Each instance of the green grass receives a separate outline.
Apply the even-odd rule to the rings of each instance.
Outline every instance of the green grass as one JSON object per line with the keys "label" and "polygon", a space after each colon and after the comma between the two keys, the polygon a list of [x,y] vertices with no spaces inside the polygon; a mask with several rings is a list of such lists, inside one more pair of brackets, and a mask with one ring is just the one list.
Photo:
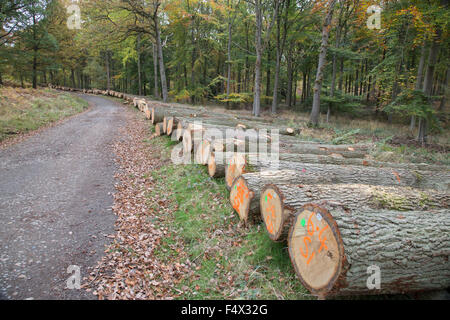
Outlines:
{"label": "green grass", "polygon": [[0,141],[14,135],[34,130],[51,123],[80,112],[88,108],[88,102],[73,95],[60,93],[47,89],[31,90],[33,89],[2,88],[0,91]]}
{"label": "green grass", "polygon": [[161,181],[148,197],[169,197],[172,213],[159,216],[159,224],[169,228],[171,235],[163,240],[155,251],[157,258],[166,263],[173,263],[179,254],[174,248],[175,243],[181,242],[190,261],[196,264],[194,275],[182,280],[176,289],[184,291],[182,299],[308,299],[312,298],[302,286],[296,277],[290,262],[286,244],[278,244],[271,241],[260,224],[246,228],[242,227],[228,200],[228,193],[223,179],[214,180],[209,177],[205,167],[197,165],[175,166],[168,160],[172,144],[166,136],[149,141],[153,149],[161,152],[166,165],[151,173],[153,179]]}

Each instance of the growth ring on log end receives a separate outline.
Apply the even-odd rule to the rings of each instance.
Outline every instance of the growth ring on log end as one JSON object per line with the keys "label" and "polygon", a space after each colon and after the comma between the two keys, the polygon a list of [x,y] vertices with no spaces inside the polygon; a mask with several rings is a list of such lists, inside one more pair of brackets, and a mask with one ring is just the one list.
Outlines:
{"label": "growth ring on log end", "polygon": [[329,212],[315,205],[305,205],[296,215],[288,236],[289,248],[289,254],[297,275],[304,286],[313,294],[319,296],[326,296],[333,288],[340,276],[344,258],[344,246],[337,225]]}
{"label": "growth ring on log end", "polygon": [[255,196],[254,192],[250,190],[247,183],[243,177],[236,178],[231,187],[230,194],[230,202],[242,221],[246,224],[248,223],[250,206],[251,201]]}

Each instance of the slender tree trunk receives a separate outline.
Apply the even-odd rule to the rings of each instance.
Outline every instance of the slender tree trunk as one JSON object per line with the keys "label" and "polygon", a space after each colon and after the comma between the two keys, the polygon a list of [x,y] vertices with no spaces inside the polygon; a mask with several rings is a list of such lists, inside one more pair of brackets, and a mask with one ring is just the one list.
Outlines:
{"label": "slender tree trunk", "polygon": [[444,110],[447,98],[448,92],[448,84],[450,76],[450,68],[447,68],[447,70],[445,80],[442,85],[442,94],[443,96],[440,103],[438,110],[440,111]]}
{"label": "slender tree trunk", "polygon": [[[332,75],[330,93],[330,98],[333,98],[335,94],[336,81],[337,71],[337,58],[336,54],[333,54],[332,67]],[[336,37],[335,48],[339,50],[340,44],[340,26],[338,26],[337,29],[336,33]],[[331,101],[328,105],[327,118],[327,122],[328,124],[329,120],[331,113],[332,107],[332,103]]]}
{"label": "slender tree trunk", "polygon": [[[424,81],[423,91],[426,96],[431,96],[433,79],[435,71],[435,68],[440,47],[439,42],[441,32],[439,31],[432,44],[430,50],[427,68],[426,71]],[[419,130],[418,141],[423,144],[427,142],[428,119],[424,118],[420,122],[420,126]]]}
{"label": "slender tree trunk", "polygon": [[137,58],[138,76],[138,95],[141,96],[142,94],[142,85],[141,66],[141,34],[138,34],[137,39]]}
{"label": "slender tree trunk", "polygon": [[255,89],[253,108],[253,115],[259,117],[260,115],[260,106],[261,84],[261,72],[262,50],[262,15],[261,0],[255,0],[256,24],[255,44],[256,50],[255,76],[255,86],[254,91]]}
{"label": "slender tree trunk", "polygon": [[292,48],[290,48],[287,59],[287,71],[288,81],[287,85],[288,85],[287,89],[286,98],[286,103],[288,107],[291,107],[292,103],[292,95],[293,75],[293,65],[292,52]]}
{"label": "slender tree trunk", "polygon": [[105,60],[107,76],[107,90],[110,90],[111,86],[110,69],[110,60],[109,58],[110,54],[108,50],[107,50],[105,54]]}
{"label": "slender tree trunk", "polygon": [[325,66],[330,27],[335,5],[337,0],[331,0],[329,6],[327,15],[324,22],[322,34],[322,40],[319,57],[319,61],[318,65],[316,78],[314,88],[314,97],[312,110],[310,119],[310,123],[316,126],[319,124],[320,106],[320,97],[322,85],[323,77],[323,73]]}
{"label": "slender tree trunk", "polygon": [[276,58],[275,75],[273,91],[272,110],[272,114],[276,114],[277,113],[278,105],[278,93],[280,68],[281,60],[281,50],[280,35],[281,31],[280,20],[278,17],[277,21],[277,25],[276,44]]}
{"label": "slender tree trunk", "polygon": [[[423,73],[425,64],[426,50],[426,45],[425,41],[422,45],[421,51],[421,55],[418,68],[418,72],[415,86],[415,90],[417,90],[417,91],[422,89],[423,77]],[[414,131],[415,127],[416,119],[415,115],[411,116],[410,131]]]}
{"label": "slender tree trunk", "polygon": [[[270,66],[271,60],[271,52],[272,48],[271,47],[270,42],[268,44],[267,57],[267,61],[266,80],[266,97],[269,97],[270,96],[271,76],[271,70]],[[267,99],[269,98],[265,98]]]}
{"label": "slender tree trunk", "polygon": [[158,56],[160,71],[161,84],[162,88],[163,101],[166,102],[168,101],[168,93],[166,76],[164,63],[163,54],[159,24],[159,19],[158,21],[157,13],[155,13],[154,20],[156,39],[157,46],[158,52]]}
{"label": "slender tree trunk", "polygon": [[231,93],[231,53],[232,33],[232,22],[230,17],[229,16],[228,27],[228,34],[227,53],[227,86],[226,90],[227,98],[228,99]]}

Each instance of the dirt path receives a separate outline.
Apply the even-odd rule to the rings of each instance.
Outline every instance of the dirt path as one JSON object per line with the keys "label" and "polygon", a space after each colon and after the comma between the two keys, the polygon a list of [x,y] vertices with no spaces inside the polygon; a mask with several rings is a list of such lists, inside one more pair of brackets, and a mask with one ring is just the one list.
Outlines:
{"label": "dirt path", "polygon": [[111,146],[114,139],[120,139],[118,128],[125,125],[128,113],[126,109],[107,99],[90,96],[84,96],[87,100],[95,105],[92,110],[70,119],[60,125],[44,131],[22,142],[0,151],[0,299],[93,299],[97,298],[84,290],[66,290],[66,281],[72,275],[67,273],[67,268],[72,265],[80,266],[81,278],[89,277],[89,270],[103,256],[105,245],[111,241],[107,236],[115,233],[114,227],[115,217],[111,209],[113,204],[114,178],[116,167]]}

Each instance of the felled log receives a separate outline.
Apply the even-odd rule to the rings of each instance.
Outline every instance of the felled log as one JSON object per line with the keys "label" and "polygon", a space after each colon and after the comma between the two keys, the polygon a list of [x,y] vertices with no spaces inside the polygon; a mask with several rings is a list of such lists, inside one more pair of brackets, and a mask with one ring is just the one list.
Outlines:
{"label": "felled log", "polygon": [[324,201],[336,202],[350,209],[355,210],[362,207],[402,211],[421,210],[427,210],[439,208],[450,208],[450,194],[446,192],[440,192],[433,190],[419,190],[407,187],[395,187],[373,186],[354,184],[316,185],[300,185],[268,184],[261,190],[260,202],[261,216],[269,236],[274,241],[286,241],[295,213],[306,204]]}
{"label": "felled log", "polygon": [[150,120],[151,118],[151,111],[150,111],[148,106],[146,104],[144,107],[144,110],[143,110],[145,114],[147,120]]}
{"label": "felled log", "polygon": [[282,135],[295,136],[300,134],[301,132],[302,131],[298,128],[285,128],[283,129],[282,129],[278,132]]}
{"label": "felled log", "polygon": [[208,164],[208,162],[211,152],[211,144],[207,141],[202,139],[198,145],[195,151],[195,160],[197,164],[206,165]]}
{"label": "felled log", "polygon": [[[230,202],[232,206],[238,214],[240,218],[240,220],[247,224],[261,219],[260,213],[259,202],[261,191],[265,185],[273,183],[285,184],[296,183],[301,183],[300,177],[296,172],[287,170],[288,171],[268,171],[257,173],[250,173],[239,176],[232,182],[230,190]],[[227,171],[229,168],[227,165]]]}
{"label": "felled log", "polygon": [[344,165],[337,165],[306,163],[280,160],[279,162],[273,163],[249,162],[247,155],[236,153],[234,162],[229,165],[235,164],[231,171],[227,171],[226,183],[231,185],[232,181],[240,175],[245,173],[266,170],[293,170],[304,174],[309,179],[314,179],[314,177],[322,176],[323,182],[332,183],[346,183],[375,185],[394,186],[408,186],[425,189],[434,189],[448,191],[450,184],[450,171],[441,171],[438,176],[434,171],[422,171],[397,168],[384,168]]}
{"label": "felled log", "polygon": [[163,136],[164,134],[163,127],[163,123],[159,123],[155,125],[155,135],[158,136]]}
{"label": "felled log", "polygon": [[450,287],[450,266],[449,262],[450,248],[450,210],[411,211],[405,212],[359,208],[353,211],[339,205],[327,204],[320,205],[307,205],[298,212],[294,220],[288,239],[290,257],[297,275],[302,283],[312,294],[322,298],[339,295],[395,294],[427,290],[436,290]]}
{"label": "felled log", "polygon": [[151,118],[152,124],[154,124],[159,123],[164,121],[165,113],[164,109],[156,107],[153,107],[151,112],[152,114]]}
{"label": "felled log", "polygon": [[371,146],[365,145],[327,145],[321,144],[289,143],[280,143],[280,151],[288,153],[310,154],[323,155],[340,155],[346,158],[365,158]]}
{"label": "felled log", "polygon": [[[420,172],[422,175],[410,173],[407,169],[403,171],[379,168],[370,168],[354,166],[344,166],[322,165],[302,164],[301,166],[291,163],[286,163],[281,167],[288,169],[266,171],[244,174],[235,179],[231,184],[231,189],[232,193],[237,180],[252,192],[254,196],[243,202],[239,214],[247,222],[251,216],[259,216],[260,212],[259,201],[261,191],[264,186],[268,184],[360,184],[386,186],[397,186],[418,187],[424,189],[435,189],[443,192],[447,192],[449,178],[448,174],[440,173],[439,177],[434,176],[434,174],[429,172]],[[226,164],[226,183],[228,184],[231,177],[236,176],[229,170],[237,170],[241,167],[241,163],[231,163],[235,165]],[[230,202],[234,202],[233,195]]]}
{"label": "felled log", "polygon": [[[330,156],[309,154],[287,153],[279,153],[279,160],[297,162],[301,163],[322,164],[349,165],[383,168],[394,168],[412,170],[435,171],[449,171],[449,167],[445,166],[432,165],[428,164],[404,163],[394,163],[382,162],[373,160],[356,158],[345,158],[339,154],[335,154]],[[247,160],[251,155],[252,154],[247,154]]]}
{"label": "felled log", "polygon": [[216,159],[216,154],[213,150],[213,152],[211,152],[209,157],[208,160],[208,172],[211,178],[220,178],[225,177],[225,166],[224,161],[220,161]]}
{"label": "felled log", "polygon": [[171,136],[175,129],[178,125],[178,119],[175,117],[169,117],[168,121],[167,122],[167,135]]}
{"label": "felled log", "polygon": [[143,99],[139,101],[138,106],[139,110],[142,112],[144,112],[145,108],[148,108],[148,106],[147,102]]}
{"label": "felled log", "polygon": [[203,128],[201,127],[190,127],[192,128],[187,128],[183,130],[183,137],[182,141],[183,145],[183,149],[185,154],[189,154],[193,152],[197,149],[194,147],[203,141],[202,136]]}

